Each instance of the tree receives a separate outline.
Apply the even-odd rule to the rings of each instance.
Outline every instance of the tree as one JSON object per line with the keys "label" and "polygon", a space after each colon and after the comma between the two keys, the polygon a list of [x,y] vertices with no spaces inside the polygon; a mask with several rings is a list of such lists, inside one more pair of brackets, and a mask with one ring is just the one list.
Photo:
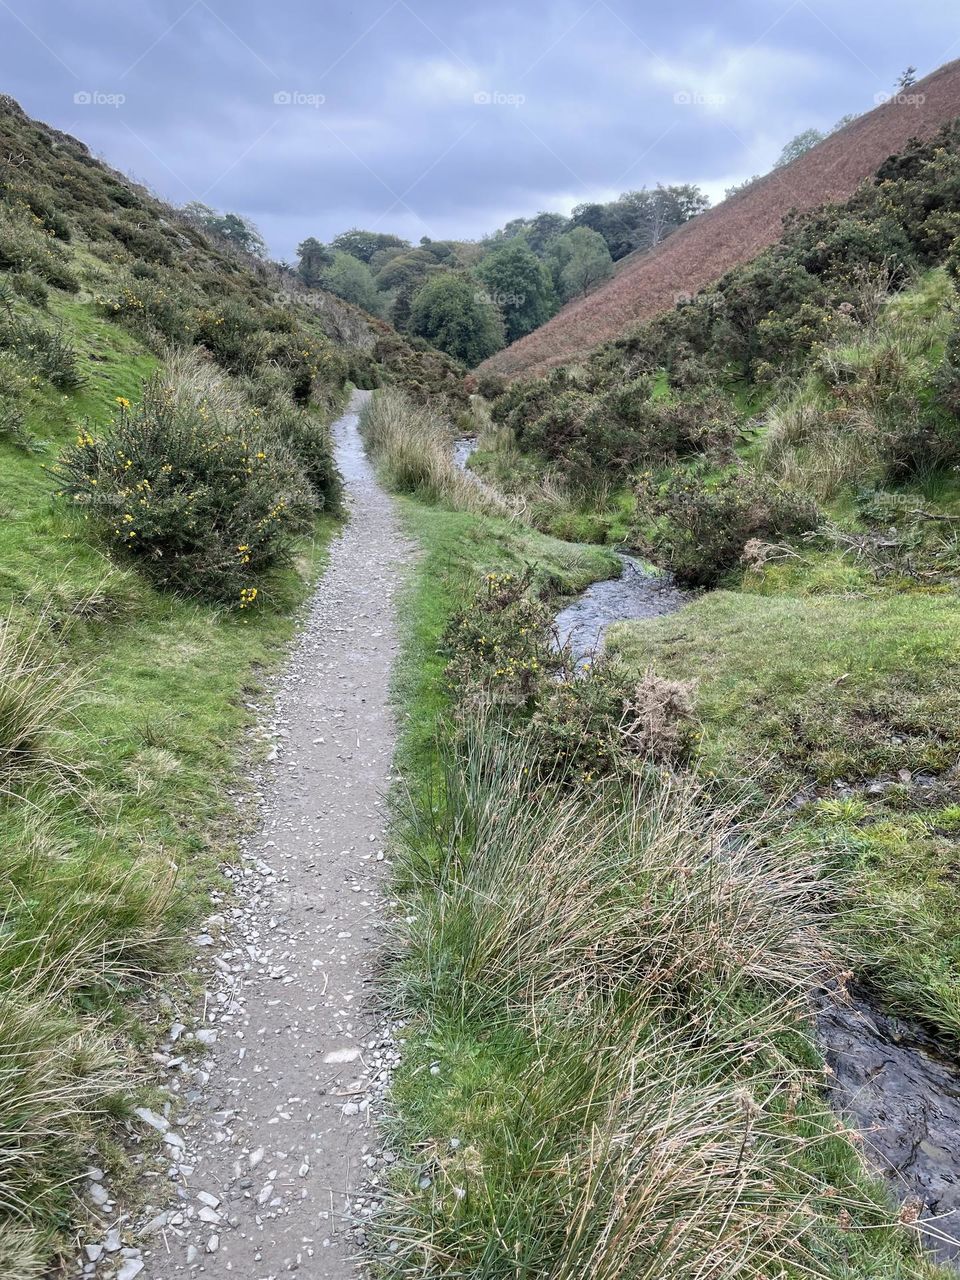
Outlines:
{"label": "tree", "polygon": [[623,193],[617,200],[606,204],[588,203],[574,207],[571,219],[573,225],[592,229],[604,238],[612,258],[616,260],[635,250],[652,248],[679,226],[708,207],[708,197],[695,184],[665,185],[660,184],[654,189],[643,188]]}
{"label": "tree", "polygon": [[425,235],[420,241],[421,249],[431,254],[437,262],[446,263],[451,266],[456,261],[459,243],[451,240],[433,240]]}
{"label": "tree", "polygon": [[615,201],[607,204],[592,202],[578,205],[571,211],[571,229],[589,229],[602,237],[611,255],[621,257],[630,251],[632,244],[632,226],[624,222],[623,211],[615,208]]}
{"label": "tree", "polygon": [[504,339],[503,324],[497,309],[490,304],[474,279],[462,272],[441,272],[428,279],[414,296],[409,319],[410,331],[469,367],[473,367],[502,347]]}
{"label": "tree", "polygon": [[431,253],[423,249],[411,249],[397,255],[386,263],[376,275],[375,280],[378,290],[400,289],[410,286],[419,287],[428,275],[440,269],[440,265]]}
{"label": "tree", "polygon": [[785,145],[780,156],[774,165],[774,169],[781,168],[795,160],[818,144],[827,136],[817,128],[810,128],[798,134]]}
{"label": "tree", "polygon": [[612,259],[604,238],[596,231],[580,225],[555,240],[550,251],[556,285],[563,300],[568,301],[612,274]]}
{"label": "tree", "polygon": [[372,275],[367,265],[355,257],[343,251],[336,251],[331,264],[322,271],[320,282],[323,288],[371,313],[377,314],[379,302]]}
{"label": "tree", "polygon": [[258,257],[266,257],[267,246],[261,233],[254,223],[242,215],[231,212],[222,213],[198,201],[193,201],[183,206],[182,213],[210,233],[226,241],[240,250]]}
{"label": "tree", "polygon": [[409,242],[395,235],[353,228],[336,236],[331,243],[334,250],[346,253],[367,265],[374,253],[381,249],[388,248],[409,249]]}
{"label": "tree", "polygon": [[902,72],[898,78],[896,87],[898,93],[904,92],[910,88],[916,83],[917,75],[917,67],[910,65]]}
{"label": "tree", "polygon": [[568,229],[570,224],[568,219],[560,214],[549,212],[539,212],[533,219],[529,220],[521,235],[533,253],[542,258],[546,255],[551,243]]}
{"label": "tree", "polygon": [[494,305],[498,306],[503,316],[507,341],[511,343],[546,322],[556,309],[556,300],[550,272],[528,247],[523,237],[517,237],[489,253],[475,269],[476,276],[485,287]]}
{"label": "tree", "polygon": [[375,278],[385,266],[395,258],[403,255],[406,250],[395,246],[376,250],[372,256],[368,264]]}
{"label": "tree", "polygon": [[326,246],[313,237],[308,237],[298,247],[298,273],[303,283],[310,287],[317,287],[321,282],[323,270],[333,262],[333,252]]}

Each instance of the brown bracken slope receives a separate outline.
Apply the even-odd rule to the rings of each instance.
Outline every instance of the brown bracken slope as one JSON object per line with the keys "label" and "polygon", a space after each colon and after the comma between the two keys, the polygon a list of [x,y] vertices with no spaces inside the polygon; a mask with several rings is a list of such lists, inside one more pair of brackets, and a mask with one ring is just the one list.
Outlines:
{"label": "brown bracken slope", "polygon": [[885,102],[840,130],[789,165],[770,174],[686,224],[655,249],[623,260],[614,276],[591,293],[568,304],[546,324],[488,359],[477,369],[512,379],[542,375],[551,367],[575,360],[601,343],[621,335],[642,320],[673,307],[679,295],[695,293],[733,267],[749,260],[780,237],[783,216],[792,208],[804,209],[849,198],[860,184],[913,136],[928,136],[960,113],[960,63],[959,59],[940,68],[907,91],[914,100]]}

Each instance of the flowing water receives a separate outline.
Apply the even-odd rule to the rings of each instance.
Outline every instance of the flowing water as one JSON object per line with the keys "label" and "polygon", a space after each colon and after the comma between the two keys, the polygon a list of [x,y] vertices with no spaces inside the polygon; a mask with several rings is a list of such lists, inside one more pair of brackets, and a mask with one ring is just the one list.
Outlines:
{"label": "flowing water", "polygon": [[568,646],[577,666],[581,667],[601,651],[606,630],[614,622],[656,618],[677,611],[692,598],[692,594],[677,587],[670,575],[649,568],[628,554],[618,553],[623,568],[620,577],[597,581],[555,616],[559,644]]}
{"label": "flowing water", "polygon": [[[934,1258],[960,1267],[960,1075],[956,1055],[949,1055],[918,1026],[882,1014],[861,997],[839,997],[827,991],[815,1000],[815,1036],[830,1072],[828,1090],[831,1103],[862,1136],[865,1157],[886,1181],[897,1202],[911,1203],[919,1212],[925,1243]],[[670,575],[649,568],[629,555],[621,554],[622,576],[592,584],[555,616],[559,642],[568,645],[578,668],[602,650],[605,631],[614,622],[657,618],[677,611],[695,597],[677,586]],[[456,441],[454,459],[464,469],[477,441],[468,439]]]}

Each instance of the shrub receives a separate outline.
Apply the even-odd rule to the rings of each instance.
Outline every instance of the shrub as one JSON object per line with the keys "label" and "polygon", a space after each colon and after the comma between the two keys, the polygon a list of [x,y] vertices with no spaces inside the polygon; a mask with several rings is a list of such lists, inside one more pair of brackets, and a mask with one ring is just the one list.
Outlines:
{"label": "shrub", "polygon": [[40,322],[25,318],[7,316],[0,319],[0,346],[14,352],[32,367],[38,375],[64,391],[76,391],[86,383],[86,377],[81,368],[76,350],[64,336],[61,329],[49,327]]}
{"label": "shrub", "polygon": [[41,221],[24,206],[0,202],[0,270],[10,270],[16,272],[31,272],[47,283],[70,292],[78,292],[79,283],[69,264],[66,253],[51,233],[43,228]]}
{"label": "shrub", "polygon": [[271,431],[299,462],[313,491],[316,507],[331,513],[340,513],[342,506],[342,479],[336,466],[330,431],[326,423],[309,412],[289,404],[280,403],[268,409],[265,416]]}
{"label": "shrub", "polygon": [[485,371],[477,377],[477,392],[487,400],[493,400],[502,395],[506,389],[505,380],[498,374]]}
{"label": "shrub", "polygon": [[75,444],[62,454],[57,471],[63,494],[95,521],[120,552],[134,559],[155,582],[182,592],[246,607],[256,599],[263,573],[289,557],[296,535],[310,526],[315,501],[303,472],[287,447],[279,441],[214,372],[192,358],[179,357],[146,385],[141,403],[134,409],[123,403],[113,423],[96,439],[82,427]]}
{"label": "shrub", "polygon": [[471,603],[450,622],[440,648],[447,654],[446,679],[459,704],[470,709],[490,703],[514,710],[535,708],[545,678],[566,669],[565,659],[552,642],[552,615],[547,605],[531,596],[530,575],[488,573]]}
{"label": "shrub", "polygon": [[123,323],[149,341],[159,336],[164,342],[176,345],[185,345],[192,341],[194,334],[194,321],[188,301],[177,292],[174,283],[159,283],[149,277],[139,276],[131,269],[130,278],[122,281],[109,295],[96,297],[103,314]]}
{"label": "shrub", "polygon": [[696,742],[688,687],[648,671],[639,683],[613,661],[602,656],[578,678],[544,685],[533,722],[541,752],[541,771],[547,775],[587,786],[601,779],[651,761],[678,765],[688,759]]}
{"label": "shrub", "polygon": [[195,341],[206,347],[220,366],[234,374],[250,374],[264,358],[265,338],[257,314],[245,303],[229,298],[221,306],[200,308],[195,315]]}
{"label": "shrub", "polygon": [[30,272],[19,272],[11,275],[11,283],[16,293],[28,303],[39,308],[46,307],[49,297],[49,293],[45,285],[37,276]]}
{"label": "shrub", "polygon": [[645,550],[689,585],[712,587],[740,561],[746,543],[754,538],[768,541],[798,536],[815,528],[820,518],[815,505],[809,499],[741,469],[713,480],[698,469],[672,472],[664,482],[657,483],[649,472],[639,477],[636,493],[641,526],[637,536]]}
{"label": "shrub", "polygon": [[136,257],[152,263],[157,263],[168,266],[172,264],[173,258],[170,244],[163,232],[156,226],[140,225],[114,220],[108,227],[110,234]]}

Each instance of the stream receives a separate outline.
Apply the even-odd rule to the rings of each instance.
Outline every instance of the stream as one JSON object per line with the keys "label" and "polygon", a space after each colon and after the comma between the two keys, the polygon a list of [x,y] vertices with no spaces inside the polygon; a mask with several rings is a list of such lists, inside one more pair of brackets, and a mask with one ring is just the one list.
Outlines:
{"label": "stream", "polygon": [[615,622],[657,618],[679,610],[693,597],[693,593],[678,588],[670,575],[649,568],[632,556],[617,552],[623,568],[620,576],[595,582],[555,616],[559,645],[568,647],[576,666],[581,668],[601,651],[606,629]]}
{"label": "stream", "polygon": [[[885,1180],[896,1202],[918,1205],[924,1243],[933,1258],[960,1268],[960,1066],[920,1026],[883,1014],[858,995],[839,1000],[826,991],[814,999],[815,1038],[830,1071],[828,1090],[831,1104],[861,1134],[864,1157]],[[632,557],[621,553],[622,576],[594,583],[555,615],[559,643],[568,645],[577,668],[581,668],[602,650],[605,632],[612,623],[661,617],[679,610],[697,594],[678,587],[669,574],[650,569]],[[457,440],[453,453],[458,466],[464,469],[477,441]]]}

